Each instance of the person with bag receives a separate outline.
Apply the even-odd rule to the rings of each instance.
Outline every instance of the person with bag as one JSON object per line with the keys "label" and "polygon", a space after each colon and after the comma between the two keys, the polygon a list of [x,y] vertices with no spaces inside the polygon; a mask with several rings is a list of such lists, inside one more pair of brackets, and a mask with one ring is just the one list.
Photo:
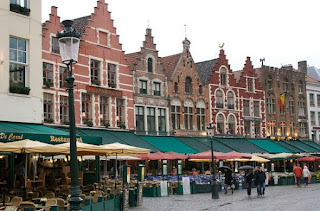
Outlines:
{"label": "person with bag", "polygon": [[259,168],[261,167],[256,167],[257,170],[255,171],[254,178],[255,184],[257,185],[257,189],[258,197],[264,195],[265,190],[264,190],[263,186],[264,188],[264,183],[266,178],[265,173]]}
{"label": "person with bag", "polygon": [[310,176],[311,179],[311,174],[307,166],[305,165],[303,170],[303,174],[305,187],[308,187],[308,182]]}
{"label": "person with bag", "polygon": [[300,168],[300,164],[298,164],[294,167],[293,171],[296,179],[297,185],[299,187],[301,187],[301,181],[302,171],[303,173],[301,166]]}
{"label": "person with bag", "polygon": [[233,195],[234,183],[233,185],[233,180],[232,171],[228,169],[226,169],[225,172],[225,193],[223,194],[227,194],[227,189],[229,185],[230,187]]}
{"label": "person with bag", "polygon": [[249,170],[248,169],[245,173],[244,178],[245,176],[245,180],[247,187],[247,193],[249,197],[251,194],[252,181],[254,178],[254,177],[253,173]]}

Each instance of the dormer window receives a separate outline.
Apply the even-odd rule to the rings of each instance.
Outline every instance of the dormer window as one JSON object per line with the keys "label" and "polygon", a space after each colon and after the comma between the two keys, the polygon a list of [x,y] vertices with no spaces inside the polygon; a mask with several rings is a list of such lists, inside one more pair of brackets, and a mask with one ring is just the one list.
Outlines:
{"label": "dormer window", "polygon": [[149,73],[152,73],[153,71],[153,62],[152,58],[148,58],[148,63],[147,68]]}
{"label": "dormer window", "polygon": [[222,85],[226,85],[226,68],[222,67],[220,70],[220,84]]}

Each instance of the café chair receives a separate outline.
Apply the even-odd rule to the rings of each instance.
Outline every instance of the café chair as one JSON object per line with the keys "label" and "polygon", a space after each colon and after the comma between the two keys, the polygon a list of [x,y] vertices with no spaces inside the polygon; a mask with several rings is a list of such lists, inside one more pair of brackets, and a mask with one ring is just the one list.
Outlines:
{"label": "caf\u00e9 chair", "polygon": [[53,192],[49,191],[50,192],[46,192],[44,196],[44,198],[51,199],[55,197],[55,194]]}
{"label": "caf\u00e9 chair", "polygon": [[16,206],[5,206],[7,207],[3,210],[6,211],[18,211],[18,207]]}
{"label": "caf\u00e9 chair", "polygon": [[36,190],[39,192],[40,192],[41,197],[43,197],[45,193],[47,190],[48,189],[43,186],[40,186],[39,188],[38,186]]}
{"label": "caf\u00e9 chair", "polygon": [[[9,203],[10,202],[10,198],[11,197],[7,196],[5,198],[5,203]],[[0,203],[3,203],[3,197],[4,199],[3,195],[0,195]]]}
{"label": "caf\u00e9 chair", "polygon": [[[30,208],[28,209],[32,208],[33,211],[36,211],[36,205],[32,202],[24,201],[22,202],[21,202],[19,206],[19,210],[24,210],[26,208]],[[43,211],[43,209],[40,209],[41,210]],[[39,209],[38,210],[39,211]]]}
{"label": "caf\u00e9 chair", "polygon": [[59,211],[64,211],[66,208],[67,207],[65,202],[64,199],[60,198],[54,198],[57,202],[57,203],[59,206]]}
{"label": "caf\u00e9 chair", "polygon": [[55,205],[57,204],[57,200],[53,198],[49,199],[47,199],[46,204],[46,206],[50,206]]}
{"label": "caf\u00e9 chair", "polygon": [[11,203],[6,203],[6,205],[10,206],[14,206],[19,207],[20,203],[23,201],[22,197],[14,196],[16,197],[13,197],[10,202]]}

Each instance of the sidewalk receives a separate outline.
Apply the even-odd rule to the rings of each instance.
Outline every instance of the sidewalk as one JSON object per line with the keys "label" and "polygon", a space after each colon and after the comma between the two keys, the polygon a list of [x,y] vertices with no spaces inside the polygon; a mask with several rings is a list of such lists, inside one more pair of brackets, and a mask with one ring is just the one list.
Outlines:
{"label": "sidewalk", "polygon": [[320,210],[320,184],[310,184],[308,188],[292,186],[276,186],[266,187],[266,192],[264,197],[257,197],[256,189],[252,189],[252,193],[251,197],[247,197],[246,190],[234,191],[233,196],[229,190],[227,195],[219,192],[220,199],[218,200],[211,199],[211,193],[178,196],[180,195],[173,195],[166,197],[144,198],[143,204],[141,207],[133,208],[129,210],[138,211],[202,211],[219,210],[246,211],[250,210],[257,211],[267,211],[287,210],[294,211],[309,210],[316,211]]}

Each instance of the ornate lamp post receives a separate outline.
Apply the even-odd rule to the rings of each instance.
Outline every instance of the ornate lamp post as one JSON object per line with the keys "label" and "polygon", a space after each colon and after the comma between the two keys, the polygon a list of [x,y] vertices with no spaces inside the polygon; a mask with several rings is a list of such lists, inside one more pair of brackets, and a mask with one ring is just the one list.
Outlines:
{"label": "ornate lamp post", "polygon": [[219,199],[218,188],[216,178],[215,171],[215,167],[213,151],[213,146],[214,132],[214,128],[211,122],[207,128],[208,137],[209,135],[210,137],[211,149],[212,167],[212,183],[211,181],[212,187],[212,199]]}
{"label": "ornate lamp post", "polygon": [[72,20],[66,20],[62,22],[64,29],[61,33],[57,32],[57,37],[59,41],[59,45],[62,62],[67,65],[68,75],[66,79],[68,86],[67,90],[69,95],[69,118],[70,126],[69,124],[70,134],[70,165],[71,185],[70,192],[71,196],[69,201],[70,205],[70,210],[75,211],[82,210],[81,205],[82,200],[80,196],[81,192],[79,185],[78,178],[78,169],[77,152],[76,139],[75,122],[74,99],[73,91],[74,89],[74,78],[72,74],[72,65],[77,63],[78,57],[79,48],[80,40],[80,33],[72,28],[73,22]]}

